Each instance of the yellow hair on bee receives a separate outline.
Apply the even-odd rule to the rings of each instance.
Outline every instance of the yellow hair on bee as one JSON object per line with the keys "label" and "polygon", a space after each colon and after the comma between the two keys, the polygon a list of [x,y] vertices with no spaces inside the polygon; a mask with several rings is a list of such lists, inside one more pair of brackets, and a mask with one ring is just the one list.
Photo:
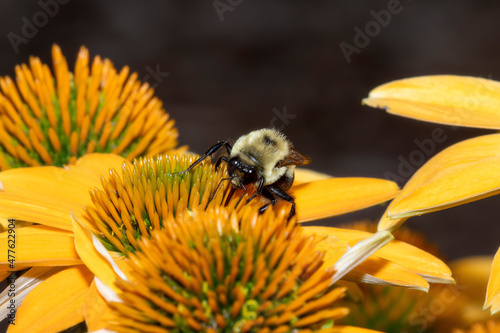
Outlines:
{"label": "yellow hair on bee", "polygon": [[272,184],[288,172],[293,176],[294,167],[276,167],[277,163],[282,160],[290,153],[291,145],[284,135],[275,129],[266,129],[268,128],[254,131],[239,138],[233,146],[230,157],[239,157],[247,164],[256,166],[260,169],[265,180],[264,185]]}

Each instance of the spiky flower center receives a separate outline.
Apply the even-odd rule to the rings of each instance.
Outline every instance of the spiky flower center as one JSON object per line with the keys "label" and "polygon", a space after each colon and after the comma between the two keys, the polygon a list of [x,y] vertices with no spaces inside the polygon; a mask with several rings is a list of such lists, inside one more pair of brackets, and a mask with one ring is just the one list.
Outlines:
{"label": "spiky flower center", "polygon": [[44,165],[62,166],[69,163],[74,163],[78,157],[90,152],[110,152],[122,155],[130,161],[137,156],[164,153],[176,147],[178,132],[169,116],[162,107],[162,102],[153,96],[153,89],[146,83],[142,84],[137,78],[137,73],[129,74],[129,68],[125,67],[118,73],[110,60],[95,57],[90,68],[88,50],[82,46],[79,52],[73,74],[69,71],[67,63],[58,46],[54,45],[52,52],[54,73],[36,57],[30,57],[29,65],[23,64],[15,67],[16,83],[8,76],[0,78],[0,170],[18,167]]}
{"label": "spiky flower center", "polygon": [[315,237],[303,236],[301,227],[293,221],[287,222],[288,210],[283,208],[276,214],[272,209],[259,216],[256,207],[245,206],[240,214],[232,213],[222,207],[191,213],[179,213],[176,218],[168,217],[163,230],[154,230],[151,238],[143,238],[137,243],[140,250],[132,254],[127,262],[126,270],[129,281],[119,280],[116,286],[124,292],[119,295],[123,303],[110,303],[118,318],[110,324],[110,329],[120,332],[319,332],[327,332],[336,319],[346,315],[347,309],[336,306],[335,302],[344,295],[344,289],[330,286],[333,272],[320,269],[324,253],[314,251],[314,244],[319,240]]}
{"label": "spiky flower center", "polygon": [[[137,248],[137,240],[145,236],[149,239],[152,230],[164,228],[164,221],[187,209],[191,211],[197,208],[226,205],[234,208],[236,198],[228,198],[230,186],[228,182],[221,182],[221,178],[227,174],[225,164],[216,169],[208,160],[190,171],[182,174],[174,174],[185,170],[196,160],[197,156],[173,155],[160,155],[156,157],[142,158],[135,160],[133,164],[124,164],[121,175],[111,169],[108,179],[101,178],[102,189],[91,189],[90,194],[94,205],[85,208],[86,216],[89,222],[100,232],[101,239],[108,250],[125,253],[134,252]],[[221,185],[215,194],[218,184]],[[244,205],[239,205],[239,210]]]}

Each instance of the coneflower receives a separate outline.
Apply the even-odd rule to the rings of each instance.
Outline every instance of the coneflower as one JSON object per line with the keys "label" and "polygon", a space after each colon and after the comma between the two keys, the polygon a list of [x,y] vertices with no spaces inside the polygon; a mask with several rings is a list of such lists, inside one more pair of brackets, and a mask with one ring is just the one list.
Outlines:
{"label": "coneflower", "polygon": [[114,319],[110,319],[108,328],[117,332],[315,332],[329,332],[337,319],[346,315],[349,311],[335,302],[344,296],[345,288],[331,286],[333,271],[321,269],[324,252],[316,251],[313,246],[321,237],[304,236],[295,220],[287,222],[287,209],[281,209],[276,213],[271,210],[259,216],[257,207],[246,207],[241,218],[220,207],[190,214],[183,213],[166,219],[163,231],[154,230],[149,238],[142,238],[138,243],[138,251],[131,255],[121,266],[126,275],[125,279],[118,278],[116,284],[120,301],[110,303]]}
{"label": "coneflower", "polygon": [[137,73],[130,74],[128,65],[117,71],[110,60],[96,56],[90,66],[88,50],[83,46],[79,51],[73,73],[69,70],[67,62],[58,46],[54,45],[52,49],[53,71],[37,57],[31,57],[28,64],[15,66],[16,81],[7,76],[0,79],[0,170],[18,167],[45,165],[61,166],[75,162],[77,158],[85,154],[95,152],[109,152],[121,155],[130,161],[141,155],[153,155],[170,151],[177,146],[178,131],[174,126],[174,122],[165,111],[160,100],[154,96],[154,92],[148,83],[140,83]]}

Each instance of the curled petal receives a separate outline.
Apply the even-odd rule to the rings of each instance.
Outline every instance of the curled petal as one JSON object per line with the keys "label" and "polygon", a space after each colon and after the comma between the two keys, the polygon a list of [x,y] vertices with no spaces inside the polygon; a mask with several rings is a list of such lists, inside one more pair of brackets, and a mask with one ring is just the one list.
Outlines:
{"label": "curled petal", "polygon": [[353,246],[349,248],[346,252],[333,266],[336,272],[332,278],[332,283],[334,283],[340,279],[349,272],[359,265],[375,252],[389,242],[394,238],[390,232],[386,231],[380,231],[358,242]]}
{"label": "curled petal", "polygon": [[364,99],[363,103],[370,106],[384,109],[389,113],[420,120],[443,124],[492,129],[500,129],[500,83],[496,81],[473,77],[445,75],[429,76],[417,77],[394,81],[380,86],[371,91],[368,98]]}
{"label": "curled petal", "polygon": [[385,286],[395,286],[418,290],[426,292],[429,290],[429,283],[421,276],[412,272],[406,268],[389,260],[374,256],[372,256],[346,275],[344,279],[359,283],[364,283]]}
{"label": "curled petal", "polygon": [[418,215],[441,210],[474,201],[500,193],[500,134],[493,134],[478,137],[460,142],[446,149],[432,158],[414,174],[397,197],[391,203],[388,209],[388,218],[396,219]]}
{"label": "curled petal", "polygon": [[407,218],[394,219],[390,219],[387,214],[388,214],[388,208],[382,217],[379,221],[377,228],[377,230],[385,230],[390,231],[392,232],[400,227],[407,219]]}
{"label": "curled petal", "polygon": [[[454,283],[449,267],[436,257],[416,247],[398,240],[392,240],[386,245],[382,247],[346,277],[359,283],[363,278],[365,282],[379,284],[400,285],[423,290],[429,287],[425,280],[430,282],[447,283]],[[328,227],[304,227],[304,233],[326,236],[317,246],[321,249],[327,251],[325,259],[325,266],[334,265],[345,252],[360,241],[372,237],[371,233],[362,231]]]}

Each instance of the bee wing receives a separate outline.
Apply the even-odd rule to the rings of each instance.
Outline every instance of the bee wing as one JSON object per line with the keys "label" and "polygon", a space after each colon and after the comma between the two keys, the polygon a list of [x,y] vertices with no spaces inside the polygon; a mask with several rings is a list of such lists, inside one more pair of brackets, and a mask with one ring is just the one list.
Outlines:
{"label": "bee wing", "polygon": [[282,167],[295,165],[297,166],[302,165],[306,165],[310,163],[311,163],[311,159],[307,156],[301,154],[292,148],[287,156],[282,160],[277,163],[276,167]]}

